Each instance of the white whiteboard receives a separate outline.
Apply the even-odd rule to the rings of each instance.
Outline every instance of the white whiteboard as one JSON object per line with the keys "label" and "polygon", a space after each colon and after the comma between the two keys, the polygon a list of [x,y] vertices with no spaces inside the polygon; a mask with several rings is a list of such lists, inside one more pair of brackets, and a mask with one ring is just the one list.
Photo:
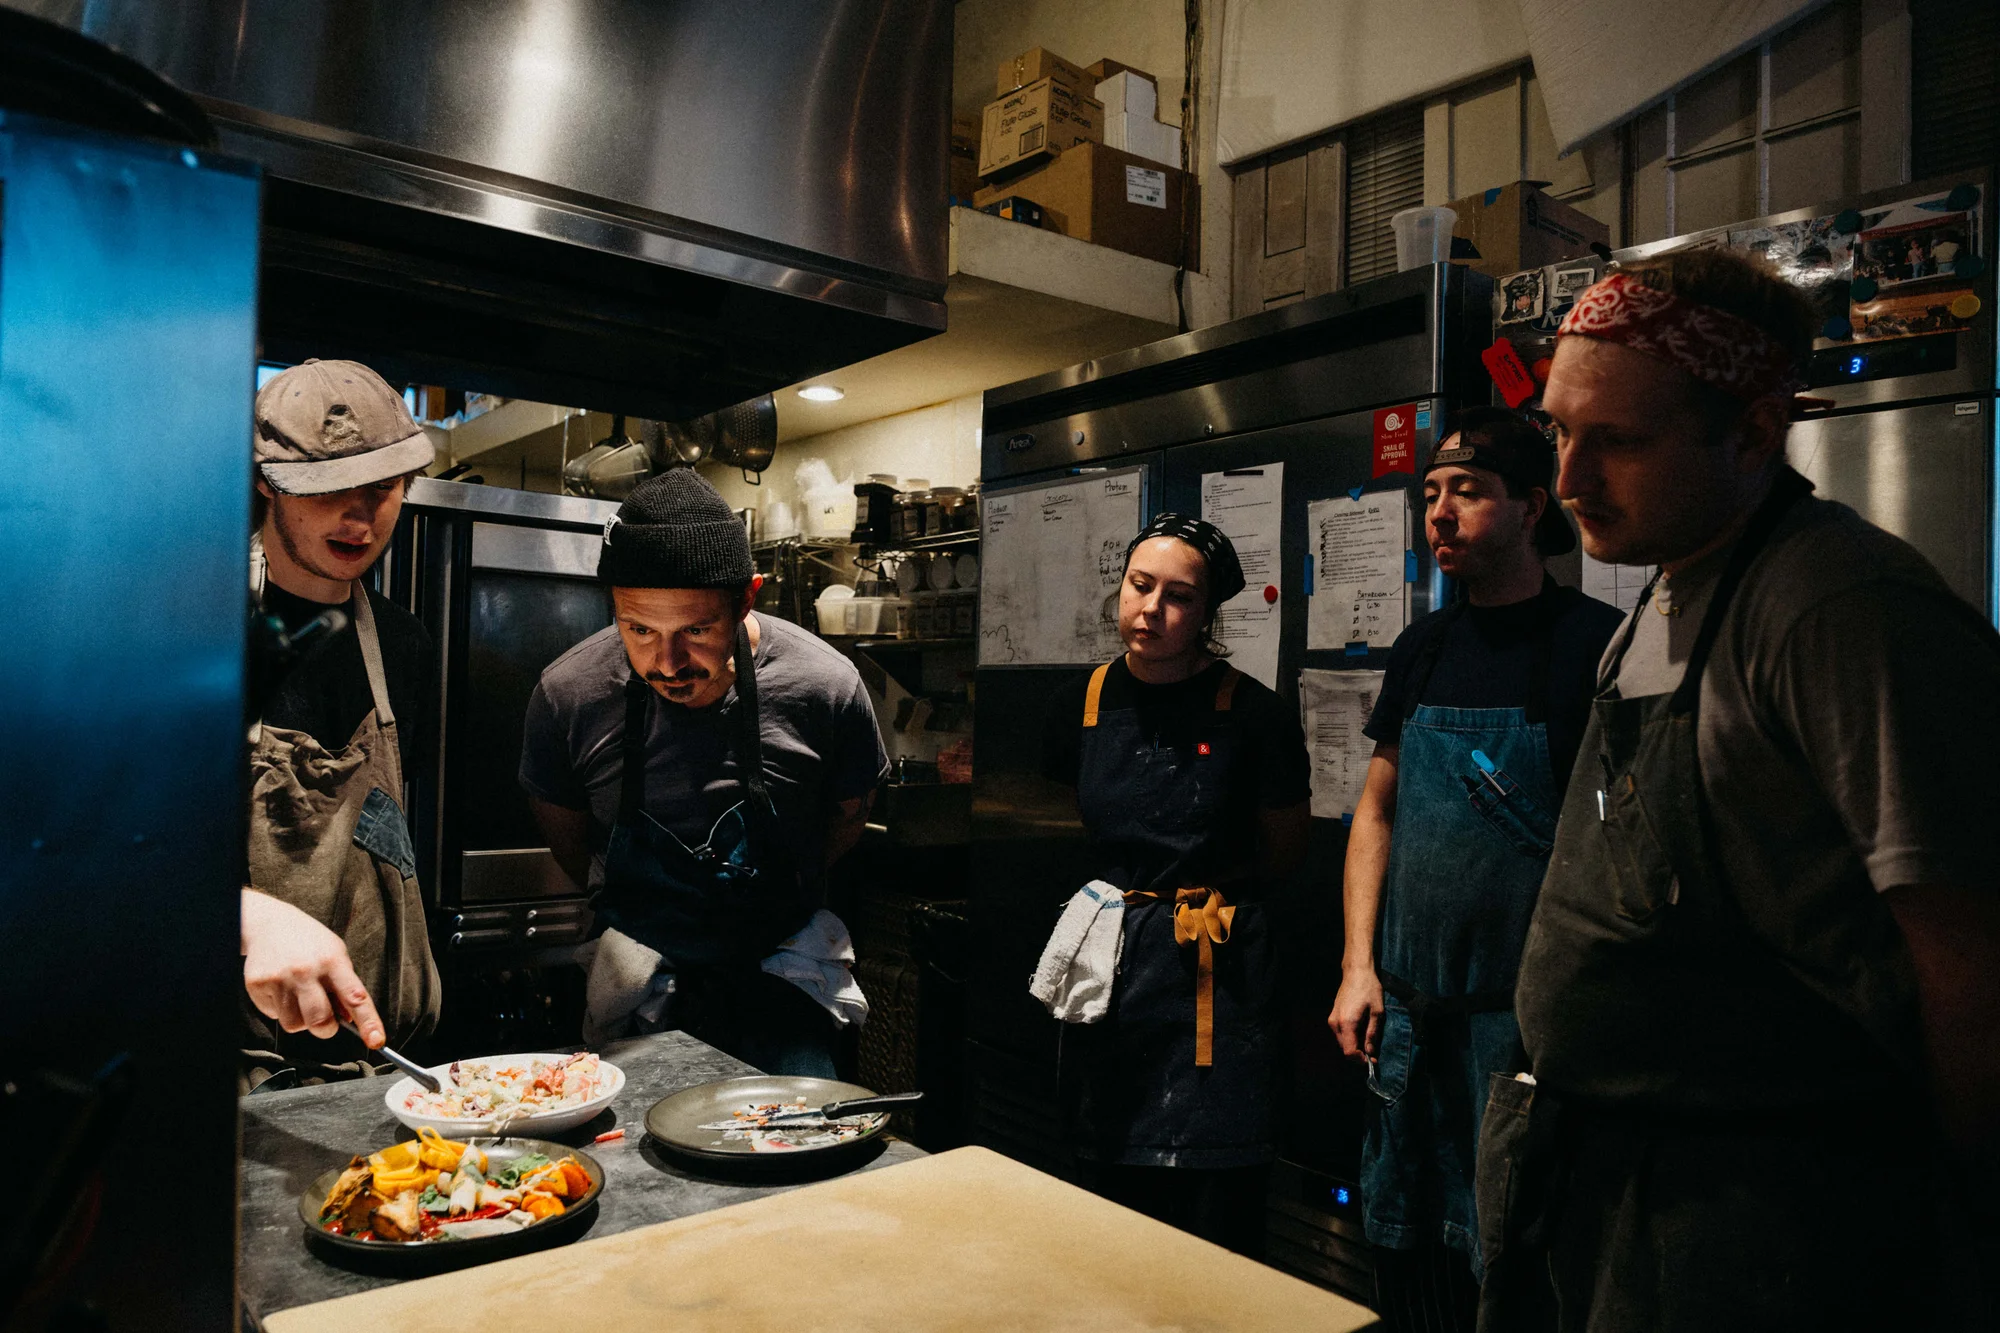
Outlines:
{"label": "white whiteboard", "polygon": [[979,665],[1070,665],[1104,662],[1117,655],[1121,647],[1116,624],[1116,603],[1126,546],[1142,527],[1144,467],[1082,475],[1055,483],[982,493],[982,540],[980,578]]}

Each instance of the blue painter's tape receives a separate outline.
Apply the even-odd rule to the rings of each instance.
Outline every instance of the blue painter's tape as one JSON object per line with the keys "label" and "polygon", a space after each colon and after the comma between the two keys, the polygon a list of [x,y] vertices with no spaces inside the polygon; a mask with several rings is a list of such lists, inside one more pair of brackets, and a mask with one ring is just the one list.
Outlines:
{"label": "blue painter's tape", "polygon": [[1361,497],[1363,490],[1363,486],[1357,486],[1350,489],[1348,493],[1351,499],[1358,501]]}
{"label": "blue painter's tape", "polygon": [[1415,423],[1415,429],[1428,429],[1431,423],[1431,411],[1427,407],[1416,412]]}
{"label": "blue painter's tape", "polygon": [[1406,550],[1405,571],[1405,583],[1413,583],[1418,581],[1419,575],[1417,558],[1414,550]]}
{"label": "blue painter's tape", "polygon": [[1367,657],[1369,652],[1369,646],[1366,641],[1360,642],[1351,642],[1345,645],[1345,656],[1350,659]]}
{"label": "blue painter's tape", "polygon": [[1304,596],[1314,596],[1314,556],[1309,552],[1304,555],[1303,562],[1303,575],[1302,579]]}

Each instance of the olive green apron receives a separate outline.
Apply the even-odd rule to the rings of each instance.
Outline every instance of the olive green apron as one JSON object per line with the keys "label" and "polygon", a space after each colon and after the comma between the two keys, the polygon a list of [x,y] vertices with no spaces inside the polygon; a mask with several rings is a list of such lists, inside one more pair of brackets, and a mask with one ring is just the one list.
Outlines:
{"label": "olive green apron", "polygon": [[[400,803],[403,774],[377,630],[366,591],[357,583],[351,609],[374,704],[345,746],[331,751],[302,731],[259,724],[251,733],[249,847],[249,886],[300,909],[339,935],[384,1024],[389,1045],[402,1047],[434,1029],[440,1009],[440,981],[430,950],[412,843]],[[294,1069],[299,1081],[351,1077],[373,1072],[364,1046],[344,1029],[330,1039],[287,1033],[252,1005],[244,994],[244,1083],[253,1088],[279,1069]],[[261,547],[254,547],[251,582],[261,596],[265,568]]]}

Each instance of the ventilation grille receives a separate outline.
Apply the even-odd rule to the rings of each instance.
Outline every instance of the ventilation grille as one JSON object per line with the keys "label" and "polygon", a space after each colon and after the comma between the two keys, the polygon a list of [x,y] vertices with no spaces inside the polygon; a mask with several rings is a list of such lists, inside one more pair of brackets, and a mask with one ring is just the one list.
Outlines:
{"label": "ventilation grille", "polygon": [[1389,112],[1358,124],[1347,131],[1347,175],[1346,284],[1350,285],[1396,272],[1396,252],[1389,219],[1398,211],[1423,205],[1424,149],[1423,116],[1419,106]]}
{"label": "ventilation grille", "polygon": [[1911,128],[1912,176],[1918,179],[1990,165],[2000,158],[2000,12],[2000,5],[1952,0],[1913,0],[1909,7],[1911,22]]}

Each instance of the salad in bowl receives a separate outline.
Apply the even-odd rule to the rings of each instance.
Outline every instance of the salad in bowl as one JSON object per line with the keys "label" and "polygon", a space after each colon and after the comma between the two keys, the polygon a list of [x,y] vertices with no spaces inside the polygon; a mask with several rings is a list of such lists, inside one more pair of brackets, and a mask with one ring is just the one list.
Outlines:
{"label": "salad in bowl", "polygon": [[432,1093],[407,1076],[392,1083],[384,1097],[391,1115],[412,1130],[433,1129],[449,1138],[491,1134],[502,1128],[515,1134],[559,1132],[585,1123],[600,1114],[624,1086],[623,1072],[591,1052],[570,1054],[524,1053],[462,1060],[428,1070],[440,1083],[440,1091]]}

